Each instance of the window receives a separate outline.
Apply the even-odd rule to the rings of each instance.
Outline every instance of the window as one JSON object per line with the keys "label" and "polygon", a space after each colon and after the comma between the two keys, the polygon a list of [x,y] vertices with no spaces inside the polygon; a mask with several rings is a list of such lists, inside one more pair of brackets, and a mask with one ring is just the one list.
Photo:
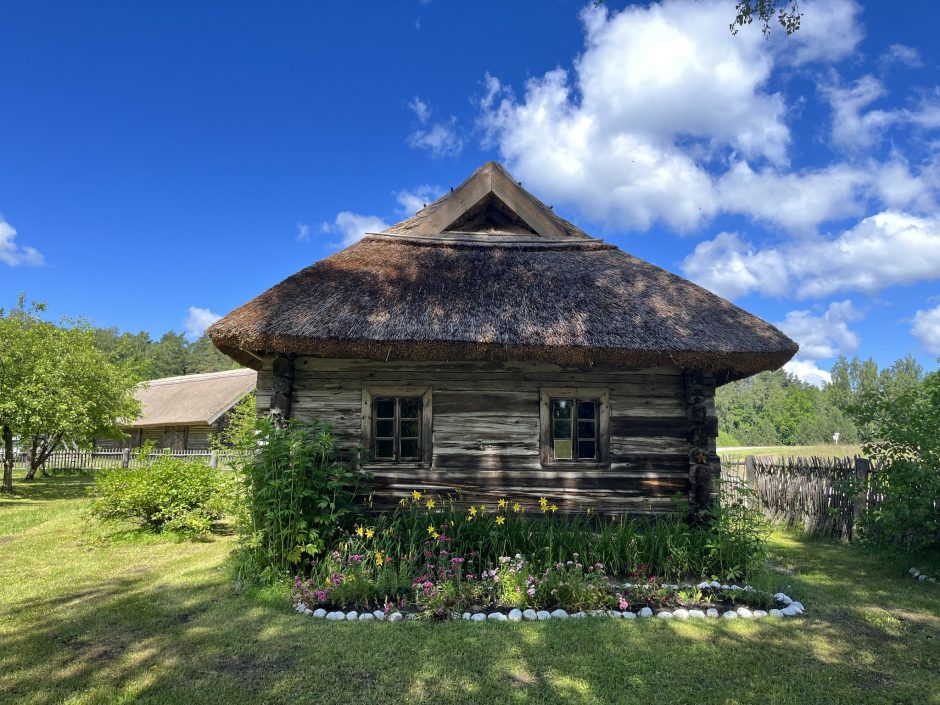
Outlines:
{"label": "window", "polygon": [[374,402],[374,435],[373,456],[374,460],[417,461],[420,457],[420,441],[421,397],[375,397]]}
{"label": "window", "polygon": [[399,388],[376,388],[363,390],[363,447],[369,463],[400,463],[431,464],[431,397],[429,389],[403,387]]}
{"label": "window", "polygon": [[609,463],[609,445],[608,434],[609,418],[607,389],[542,389],[541,394],[541,454],[543,464],[560,463],[576,463],[592,465]]}

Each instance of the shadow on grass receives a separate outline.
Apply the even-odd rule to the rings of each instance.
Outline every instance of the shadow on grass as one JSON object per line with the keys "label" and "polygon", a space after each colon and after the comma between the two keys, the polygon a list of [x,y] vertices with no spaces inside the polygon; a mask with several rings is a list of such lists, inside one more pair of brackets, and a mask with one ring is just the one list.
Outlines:
{"label": "shadow on grass", "polygon": [[38,475],[32,480],[26,480],[22,472],[14,474],[13,493],[0,493],[0,506],[19,506],[30,503],[50,502],[62,500],[75,500],[89,497],[94,483],[94,475],[87,474],[54,475],[46,476]]}
{"label": "shadow on grass", "polygon": [[45,705],[72,698],[77,702],[203,703],[312,702],[590,702],[594,703],[811,702],[930,702],[935,695],[922,689],[936,676],[940,655],[926,640],[926,629],[898,634],[845,612],[838,619],[814,618],[754,623],[585,620],[520,625],[484,623],[332,624],[293,614],[288,608],[233,594],[217,566],[191,568],[169,579],[158,574],[126,572],[101,584],[78,585],[63,594],[18,602],[0,609],[0,623],[12,621],[24,609],[31,617],[21,630],[0,632],[0,689],[18,702]]}

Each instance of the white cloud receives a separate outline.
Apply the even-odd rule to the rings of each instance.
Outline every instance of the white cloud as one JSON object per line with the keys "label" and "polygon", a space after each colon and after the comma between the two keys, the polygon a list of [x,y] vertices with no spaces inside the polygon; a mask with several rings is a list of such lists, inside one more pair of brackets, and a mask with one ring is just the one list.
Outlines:
{"label": "white cloud", "polygon": [[911,333],[918,338],[925,349],[930,353],[940,355],[940,305],[933,308],[925,310],[918,310],[915,314],[911,328]]}
{"label": "white cloud", "polygon": [[430,117],[431,111],[428,103],[424,101],[416,95],[408,104],[408,106],[415,114],[421,124],[425,124]]}
{"label": "white cloud", "polygon": [[806,360],[819,360],[834,357],[842,353],[849,353],[858,349],[859,341],[858,335],[849,329],[848,323],[862,319],[862,315],[849,300],[833,302],[821,316],[815,315],[807,310],[797,310],[788,312],[783,321],[775,324],[800,345],[799,357]]}
{"label": "white cloud", "polygon": [[781,62],[797,65],[802,65],[815,62],[830,63],[851,55],[865,34],[859,19],[861,9],[860,5],[852,0],[818,0],[814,2],[800,2],[800,8],[802,15],[800,30],[788,38],[781,32],[773,34],[775,48]]}
{"label": "white cloud", "polygon": [[310,232],[310,226],[307,224],[298,222],[296,226],[297,232],[296,239],[300,242],[305,242],[309,240]]}
{"label": "white cloud", "polygon": [[197,339],[203,335],[206,329],[213,323],[219,320],[221,316],[211,311],[210,309],[190,306],[184,324],[186,336],[191,339]]}
{"label": "white cloud", "polygon": [[759,250],[754,246],[741,240],[736,233],[722,232],[712,240],[699,243],[691,254],[682,262],[682,270],[686,276],[708,289],[724,297],[731,299],[757,291],[769,296],[781,296],[787,293],[789,286],[789,272],[784,254],[774,249]]}
{"label": "white cloud", "polygon": [[897,63],[916,68],[924,65],[917,48],[902,44],[893,44],[888,49],[878,60],[884,64],[890,64]]}
{"label": "white cloud", "polygon": [[10,266],[29,265],[38,266],[44,264],[44,259],[41,253],[33,247],[18,245],[15,241],[17,230],[0,215],[0,261]]}
{"label": "white cloud", "polygon": [[380,233],[391,226],[378,216],[358,214],[348,211],[338,213],[333,223],[322,223],[321,232],[341,235],[341,245],[346,246],[353,244],[369,233]]}
{"label": "white cloud", "polygon": [[783,369],[787,372],[810,384],[820,388],[831,382],[831,373],[821,368],[813,361],[802,360],[797,358],[792,360],[784,365]]}
{"label": "white cloud", "polygon": [[415,215],[421,209],[439,198],[445,192],[441,187],[424,184],[409,190],[400,191],[395,193],[396,201],[398,205],[396,209],[396,213],[403,216],[408,217]]}
{"label": "white cloud", "polygon": [[407,142],[411,147],[428,150],[433,157],[456,156],[463,150],[464,140],[460,133],[457,118],[453,115],[443,121],[431,122],[432,110],[429,103],[416,96],[408,103],[408,107],[414,112],[420,126],[413,130],[408,137]]}
{"label": "white cloud", "polygon": [[801,346],[798,356],[784,366],[785,370],[805,381],[820,387],[831,380],[831,374],[818,366],[818,361],[835,357],[840,354],[857,351],[860,342],[857,334],[849,328],[849,323],[860,320],[864,315],[848,300],[838,302],[832,302],[821,316],[806,310],[798,310],[787,312],[784,320],[775,324]]}
{"label": "white cloud", "polygon": [[[604,6],[583,11],[585,50],[570,73],[559,68],[528,81],[521,99],[492,75],[486,77],[480,120],[488,146],[496,146],[515,174],[550,201],[572,204],[589,218],[616,227],[646,229],[659,220],[682,232],[693,229],[710,216],[723,212],[749,214],[790,227],[813,227],[823,220],[858,212],[858,191],[867,177],[854,169],[836,167],[803,174],[781,174],[788,164],[791,135],[786,123],[787,107],[782,96],[768,87],[776,60],[799,64],[843,57],[854,48],[862,34],[856,22],[859,6],[846,0],[806,4],[804,26],[796,36],[768,42],[757,32],[743,32],[733,38],[727,30],[727,3],[715,0],[694,3],[666,0],[662,3],[637,5],[611,15]],[[755,184],[764,191],[783,190],[785,200],[755,198],[744,191]],[[730,160],[731,168],[722,175],[719,167]],[[825,30],[811,28],[818,22]]]}
{"label": "white cloud", "polygon": [[712,240],[699,243],[682,264],[682,271],[690,278],[721,295],[732,298],[751,293],[778,296],[791,292],[800,298],[819,298],[841,291],[860,291],[873,294],[892,285],[903,285],[940,279],[940,216],[922,217],[899,211],[884,211],[867,218],[834,238],[815,236],[773,247],[759,248],[734,234],[722,233]]}

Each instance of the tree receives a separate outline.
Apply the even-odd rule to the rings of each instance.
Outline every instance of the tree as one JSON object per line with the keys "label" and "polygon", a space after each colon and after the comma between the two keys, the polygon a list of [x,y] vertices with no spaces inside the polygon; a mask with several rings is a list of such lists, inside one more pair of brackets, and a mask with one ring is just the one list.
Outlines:
{"label": "tree", "polygon": [[97,437],[120,434],[119,422],[136,418],[140,407],[133,395],[136,374],[129,366],[112,363],[96,345],[94,331],[81,321],[65,321],[61,326],[44,320],[39,316],[45,307],[35,304],[27,308],[22,296],[18,306],[6,314],[0,313],[0,413],[4,442],[4,489],[12,489],[13,440],[16,436],[27,447],[29,462],[26,479],[31,479],[53,451],[63,443],[89,447]]}
{"label": "tree", "polygon": [[785,31],[788,36],[793,34],[799,30],[802,16],[797,0],[740,0],[735,6],[736,16],[730,25],[731,35],[736,35],[740,28],[752,24],[755,17],[760,21],[763,36],[769,36],[774,19]]}

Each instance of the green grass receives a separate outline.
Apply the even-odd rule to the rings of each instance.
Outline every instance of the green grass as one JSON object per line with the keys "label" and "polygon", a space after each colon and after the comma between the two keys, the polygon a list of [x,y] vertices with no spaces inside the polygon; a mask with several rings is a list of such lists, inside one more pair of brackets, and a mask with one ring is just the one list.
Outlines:
{"label": "green grass", "polygon": [[89,703],[515,703],[940,703],[940,586],[915,582],[905,575],[911,564],[940,575],[940,556],[927,561],[777,534],[772,539],[780,586],[807,605],[808,616],[789,620],[677,622],[592,620],[538,623],[358,624],[328,623],[295,615],[277,591],[240,595],[233,592],[222,565],[233,540],[227,536],[196,544],[152,536],[127,527],[103,527],[84,516],[89,478],[70,476],[19,482],[16,497],[0,499],[0,703]]}
{"label": "green grass", "polygon": [[861,444],[843,444],[837,445],[829,444],[814,446],[764,446],[740,448],[726,451],[719,448],[718,453],[723,460],[739,460],[748,455],[761,456],[771,456],[776,458],[803,457],[818,457],[823,458],[864,456]]}

